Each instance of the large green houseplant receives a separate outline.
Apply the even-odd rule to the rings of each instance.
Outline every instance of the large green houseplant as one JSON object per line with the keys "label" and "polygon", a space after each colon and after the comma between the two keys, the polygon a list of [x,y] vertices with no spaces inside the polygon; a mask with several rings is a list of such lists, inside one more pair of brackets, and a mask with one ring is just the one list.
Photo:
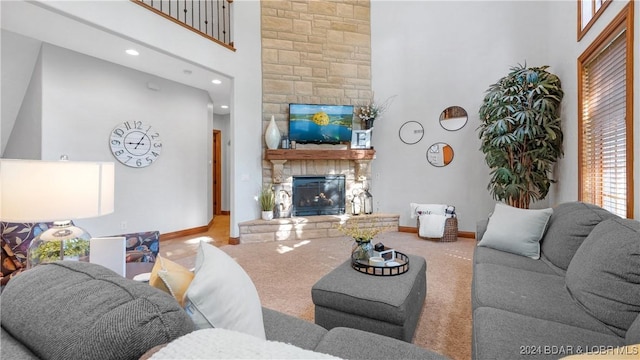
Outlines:
{"label": "large green houseplant", "polygon": [[560,79],[555,75],[547,71],[548,66],[536,67],[519,66],[511,68],[510,73],[489,87],[479,112],[480,116],[479,137],[481,141],[481,149],[491,170],[491,176],[488,188],[494,199],[503,201],[509,205],[521,208],[529,208],[531,200],[540,200],[545,198],[554,180],[550,177],[554,163],[563,155],[563,135],[561,127],[560,106],[563,96]]}

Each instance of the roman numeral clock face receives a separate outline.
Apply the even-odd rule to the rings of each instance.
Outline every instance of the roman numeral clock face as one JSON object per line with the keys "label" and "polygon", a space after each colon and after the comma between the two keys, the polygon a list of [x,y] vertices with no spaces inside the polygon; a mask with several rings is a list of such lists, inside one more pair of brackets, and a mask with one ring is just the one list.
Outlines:
{"label": "roman numeral clock face", "polygon": [[110,135],[109,142],[112,153],[116,159],[126,166],[137,168],[142,168],[150,165],[161,155],[162,143],[159,134],[149,125],[141,121],[125,121],[114,128]]}

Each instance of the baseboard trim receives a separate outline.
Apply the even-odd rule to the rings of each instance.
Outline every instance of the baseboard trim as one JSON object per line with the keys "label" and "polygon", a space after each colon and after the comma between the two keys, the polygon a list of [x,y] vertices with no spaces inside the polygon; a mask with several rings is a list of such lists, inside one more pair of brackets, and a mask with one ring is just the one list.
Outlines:
{"label": "baseboard trim", "polygon": [[413,233],[417,233],[417,229],[416,227],[400,226],[398,228],[399,233],[400,232]]}
{"label": "baseboard trim", "polygon": [[178,231],[164,234],[160,234],[160,241],[168,240],[176,238],[181,237],[192,235],[200,233],[207,232],[211,226],[213,220],[211,220],[208,225]]}
{"label": "baseboard trim", "polygon": [[221,215],[230,215],[230,211],[228,211],[222,210],[221,213]]}
{"label": "baseboard trim", "polygon": [[[398,228],[399,233],[400,232],[413,233],[418,233],[417,228],[418,227],[400,226]],[[463,238],[468,238],[475,239],[475,232],[459,231],[458,232],[457,236]]]}
{"label": "baseboard trim", "polygon": [[239,245],[240,243],[240,238],[238,237],[229,237],[229,242],[228,240],[229,245]]}

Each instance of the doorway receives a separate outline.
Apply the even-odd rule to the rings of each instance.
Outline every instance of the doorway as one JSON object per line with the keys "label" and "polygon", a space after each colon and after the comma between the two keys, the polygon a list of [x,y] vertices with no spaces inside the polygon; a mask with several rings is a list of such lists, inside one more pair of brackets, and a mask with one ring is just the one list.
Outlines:
{"label": "doorway", "polygon": [[222,214],[221,207],[221,178],[222,174],[221,165],[221,158],[222,152],[221,147],[222,140],[221,131],[213,129],[212,156],[212,195],[213,205],[212,207],[214,216]]}

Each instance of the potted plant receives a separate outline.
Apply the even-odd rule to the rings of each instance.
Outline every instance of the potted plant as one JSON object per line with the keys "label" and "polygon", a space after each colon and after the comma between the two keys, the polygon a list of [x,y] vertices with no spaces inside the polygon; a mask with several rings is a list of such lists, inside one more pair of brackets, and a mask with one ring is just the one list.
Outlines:
{"label": "potted plant", "polygon": [[338,231],[352,238],[354,242],[352,249],[352,258],[355,260],[367,261],[372,255],[374,250],[374,246],[372,243],[373,238],[380,233],[388,230],[391,228],[384,226],[379,226],[376,224],[376,220],[357,218],[351,218],[336,225]]}
{"label": "potted plant", "polygon": [[510,73],[489,87],[479,112],[480,117],[479,136],[481,140],[481,149],[491,170],[491,176],[488,188],[494,199],[503,201],[509,205],[521,208],[529,208],[531,200],[541,200],[547,195],[550,185],[555,181],[550,177],[554,163],[563,155],[563,133],[561,128],[560,107],[563,96],[560,79],[555,75],[547,71],[548,66],[526,68],[526,64],[512,67]]}
{"label": "potted plant", "polygon": [[273,211],[275,207],[275,194],[272,188],[271,184],[263,186],[258,198],[262,212],[262,220],[273,220]]}

